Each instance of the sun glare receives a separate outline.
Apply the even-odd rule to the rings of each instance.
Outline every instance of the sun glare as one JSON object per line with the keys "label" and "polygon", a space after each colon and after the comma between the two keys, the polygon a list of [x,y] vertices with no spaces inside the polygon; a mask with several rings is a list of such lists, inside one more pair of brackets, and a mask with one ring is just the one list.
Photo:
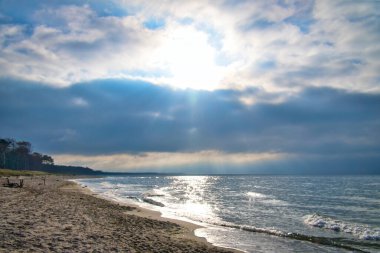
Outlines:
{"label": "sun glare", "polygon": [[215,58],[216,50],[208,43],[208,39],[206,34],[193,28],[182,28],[168,35],[168,36],[161,51],[161,56],[165,63],[166,67],[170,73],[170,77],[168,81],[171,85],[177,88],[187,88],[211,90],[215,89],[219,84],[221,80],[221,67],[216,65]]}

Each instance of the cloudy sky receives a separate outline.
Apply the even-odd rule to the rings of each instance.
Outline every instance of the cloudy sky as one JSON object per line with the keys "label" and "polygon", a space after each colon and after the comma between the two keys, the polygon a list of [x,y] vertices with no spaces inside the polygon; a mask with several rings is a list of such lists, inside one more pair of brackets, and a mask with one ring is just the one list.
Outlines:
{"label": "cloudy sky", "polygon": [[335,0],[301,1],[294,0],[260,1],[229,0],[219,1],[152,1],[8,0],[0,0],[0,136],[32,141],[35,150],[53,155],[57,163],[87,166],[110,171],[153,171],[207,173],[275,173],[304,172],[311,173],[344,172],[349,173],[380,172],[380,1]]}

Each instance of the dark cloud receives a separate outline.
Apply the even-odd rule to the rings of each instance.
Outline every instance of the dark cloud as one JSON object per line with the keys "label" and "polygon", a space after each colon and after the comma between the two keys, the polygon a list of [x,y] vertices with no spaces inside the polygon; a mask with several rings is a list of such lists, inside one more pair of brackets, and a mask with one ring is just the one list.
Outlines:
{"label": "dark cloud", "polygon": [[4,137],[13,137],[32,141],[39,150],[52,153],[99,154],[153,152],[187,152],[212,149],[228,152],[280,152],[309,155],[313,154],[329,156],[368,155],[377,155],[380,151],[380,95],[347,92],[328,88],[309,88],[281,103],[257,103],[247,107],[238,100],[242,96],[273,96],[251,89],[246,91],[227,90],[207,91],[177,90],[135,81],[115,80],[105,80],[79,84],[66,88],[54,88],[41,85],[2,79],[0,83],[0,134]]}

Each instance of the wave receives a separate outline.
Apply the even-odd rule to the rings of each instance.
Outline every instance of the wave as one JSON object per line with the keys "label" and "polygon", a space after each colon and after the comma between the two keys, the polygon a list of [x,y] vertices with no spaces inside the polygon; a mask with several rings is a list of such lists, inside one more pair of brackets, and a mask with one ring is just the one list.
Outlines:
{"label": "wave", "polygon": [[246,195],[250,198],[266,198],[269,196],[260,193],[254,192],[247,192]]}
{"label": "wave", "polygon": [[149,191],[148,191],[143,194],[143,196],[148,197],[163,197],[168,196],[166,195],[168,194],[163,191],[159,189],[153,189]]}
{"label": "wave", "polygon": [[101,182],[100,185],[102,189],[115,189],[118,187],[114,186],[116,185],[108,182]]}
{"label": "wave", "polygon": [[311,226],[326,229],[332,230],[336,232],[342,232],[346,233],[351,234],[356,237],[363,240],[369,240],[380,241],[380,229],[375,229],[365,225],[358,224],[346,222],[334,219],[326,216],[322,216],[318,214],[312,214],[304,216],[304,223]]}
{"label": "wave", "polygon": [[279,230],[273,229],[263,228],[259,228],[252,226],[238,225],[226,223],[221,223],[217,224],[213,224],[213,225],[242,230],[243,231],[257,233],[262,233],[270,235],[298,240],[319,244],[323,245],[336,247],[356,252],[368,252],[364,250],[354,246],[365,247],[369,247],[373,248],[380,249],[379,245],[368,242],[348,240],[347,238],[335,238],[314,236],[291,232],[284,232]]}
{"label": "wave", "polygon": [[246,195],[248,196],[249,200],[249,201],[260,202],[264,204],[279,206],[287,206],[288,204],[287,202],[280,200],[276,199],[272,196],[256,192],[247,192]]}

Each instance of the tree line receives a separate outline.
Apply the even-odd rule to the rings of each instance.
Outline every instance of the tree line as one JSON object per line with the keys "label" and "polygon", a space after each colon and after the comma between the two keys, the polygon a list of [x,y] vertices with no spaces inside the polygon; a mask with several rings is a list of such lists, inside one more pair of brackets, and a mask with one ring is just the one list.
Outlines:
{"label": "tree line", "polygon": [[32,152],[32,144],[27,141],[17,141],[13,139],[9,138],[0,138],[0,168],[14,169],[21,170],[39,170],[45,165],[54,165],[54,161],[52,157],[47,155],[36,152]]}

